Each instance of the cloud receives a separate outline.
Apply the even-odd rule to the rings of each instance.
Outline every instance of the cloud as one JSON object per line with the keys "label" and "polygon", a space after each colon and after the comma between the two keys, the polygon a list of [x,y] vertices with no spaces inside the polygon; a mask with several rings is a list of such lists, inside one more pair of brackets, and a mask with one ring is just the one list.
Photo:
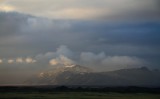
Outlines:
{"label": "cloud", "polygon": [[143,66],[146,62],[139,58],[130,56],[105,56],[107,55],[103,52],[99,53],[100,54],[95,54],[91,52],[82,52],[80,56],[81,61],[80,62],[85,65],[91,66],[99,70],[103,70],[105,67],[105,70],[116,70],[124,68],[130,68]]}
{"label": "cloud", "polygon": [[0,5],[0,11],[10,12],[15,10],[15,8],[11,6],[7,5]]}
{"label": "cloud", "polygon": [[75,64],[75,62],[71,59],[69,58],[73,58],[74,52],[71,51],[67,46],[63,45],[62,45],[58,47],[55,52],[48,52],[44,54],[40,54],[36,56],[36,59],[42,62],[49,62],[50,65],[56,66],[60,65],[58,66],[62,65],[63,66]]}
{"label": "cloud", "polygon": [[59,64],[59,60],[55,59],[51,59],[53,60],[49,60],[51,61],[49,62],[51,65],[55,65]]}
{"label": "cloud", "polygon": [[[131,56],[115,56],[106,55],[105,52],[103,52],[96,54],[92,52],[82,52],[78,54],[75,52],[71,50],[66,46],[62,45],[63,46],[58,47],[56,51],[54,52],[48,52],[45,54],[40,54],[36,56],[36,59],[40,61],[40,62],[44,61],[42,62],[48,61],[50,65],[55,66],[65,66],[69,65],[78,64],[89,67],[93,68],[99,71],[112,70],[116,70],[124,68],[128,68],[139,67],[144,65],[147,63],[142,59],[137,57]],[[73,57],[76,56],[78,57]]]}
{"label": "cloud", "polygon": [[41,60],[42,61],[46,59],[51,59],[55,57],[57,55],[53,52],[48,52],[44,54],[39,54],[35,57],[37,60]]}
{"label": "cloud", "polygon": [[[21,64],[27,64],[38,63],[40,64],[43,63],[41,64],[45,63],[45,65],[48,65],[48,61],[50,65],[59,65],[57,64],[62,65],[67,65],[72,64],[75,62],[68,57],[72,57],[73,56],[73,52],[69,49],[68,48],[67,46],[63,45],[60,46],[60,48],[59,46],[55,52],[48,52],[44,54],[39,54],[37,55],[33,58],[29,57],[25,58],[20,57],[11,59],[4,59],[7,60],[7,63],[14,64],[16,63]],[[1,58],[0,60],[1,64],[3,61]]]}
{"label": "cloud", "polygon": [[88,8],[68,8],[59,10],[55,11],[51,11],[47,13],[49,14],[51,18],[56,19],[87,19],[96,18],[101,16],[105,14],[104,13],[108,12],[107,11],[103,9]]}
{"label": "cloud", "polygon": [[16,61],[18,63],[23,63],[25,61],[21,58],[17,58]]}
{"label": "cloud", "polygon": [[13,59],[9,59],[8,62],[10,64],[14,63],[14,60]]}
{"label": "cloud", "polygon": [[52,66],[56,65],[60,65],[69,66],[74,64],[76,63],[72,60],[66,57],[67,56],[60,55],[58,58],[54,59],[52,59],[49,61],[50,65],[54,65]]}
{"label": "cloud", "polygon": [[25,62],[28,63],[33,63],[37,62],[37,61],[29,57],[25,59]]}
{"label": "cloud", "polygon": [[20,58],[6,59],[0,59],[0,63],[2,63],[6,65],[6,63],[13,64],[17,64],[15,63],[22,64],[30,64],[38,62],[36,61],[38,60],[28,57],[26,58]]}
{"label": "cloud", "polygon": [[159,8],[157,4],[158,1],[156,0],[141,0],[137,1],[133,0],[120,0],[116,1],[110,0],[100,0],[102,1],[96,0],[92,1],[80,0],[58,0],[60,1],[52,0],[29,0],[25,1],[17,0],[6,0],[5,5],[10,5],[14,7],[16,9],[13,11],[16,11],[30,14],[38,16],[40,16],[57,19],[88,19],[86,20],[93,19],[104,19],[113,20],[117,19],[119,20],[123,19],[125,20],[129,18],[130,19],[136,19],[140,18],[141,19],[146,18],[156,18],[156,20],[159,16]]}
{"label": "cloud", "polygon": [[111,70],[118,69],[127,68],[140,67],[144,65],[145,63],[143,60],[135,57],[125,56],[109,56],[107,57],[103,60],[101,64],[104,66],[106,66],[106,69]]}
{"label": "cloud", "polygon": [[64,45],[62,45],[58,47],[55,52],[48,52],[44,54],[38,54],[36,57],[36,59],[41,60],[49,59],[48,60],[55,58],[60,57],[60,59],[64,59],[63,58],[62,56],[67,57],[72,57],[73,56],[73,52],[66,46]]}
{"label": "cloud", "polygon": [[0,11],[7,12],[16,11],[15,7],[9,4],[8,4],[6,0],[0,0]]}
{"label": "cloud", "polygon": [[71,57],[73,53],[67,46],[63,45],[62,45],[58,48],[57,49],[56,54],[57,56],[62,55],[66,56]]}
{"label": "cloud", "polygon": [[90,61],[94,62],[95,61],[104,59],[106,56],[104,52],[102,52],[98,54],[97,55],[91,52],[82,52],[81,55],[81,59],[85,61]]}
{"label": "cloud", "polygon": [[[159,57],[160,53],[159,52],[159,45],[160,41],[159,37],[159,22],[156,22],[149,20],[145,22],[118,23],[102,21],[78,21],[54,20],[26,15],[18,13],[8,12],[9,13],[0,12],[0,44],[2,52],[1,53],[1,57],[5,57],[6,59],[12,57],[17,57],[36,56],[36,60],[40,60],[41,62],[46,61],[43,63],[49,63],[45,60],[53,59],[60,56],[61,54],[73,60],[78,60],[79,54],[83,52],[99,53],[102,52],[106,53],[106,56],[131,56],[140,57],[146,59],[152,60],[151,62],[155,65],[160,63],[156,57]],[[61,45],[67,45],[65,46],[58,47]],[[153,63],[153,59],[158,61],[154,62]],[[73,51],[69,50],[70,47]],[[90,56],[94,56],[91,53]]]}
{"label": "cloud", "polygon": [[0,59],[0,64],[4,62],[2,61],[4,60]]}

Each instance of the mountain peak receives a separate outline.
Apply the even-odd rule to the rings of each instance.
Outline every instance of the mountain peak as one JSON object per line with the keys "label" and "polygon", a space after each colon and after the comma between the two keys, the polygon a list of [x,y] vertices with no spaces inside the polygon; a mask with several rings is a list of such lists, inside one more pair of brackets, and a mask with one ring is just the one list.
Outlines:
{"label": "mountain peak", "polygon": [[80,65],[68,65],[66,66],[65,66],[59,69],[66,71],[75,72],[91,72],[91,69]]}
{"label": "mountain peak", "polygon": [[148,71],[150,70],[146,67],[144,66],[140,68],[140,70],[147,71]]}
{"label": "mountain peak", "polygon": [[64,67],[69,68],[71,68],[77,66],[75,65],[67,65]]}
{"label": "mountain peak", "polygon": [[52,70],[50,70],[46,72],[42,72],[37,76],[39,77],[50,76],[65,73],[63,72],[77,73],[81,74],[86,73],[90,73],[92,70],[89,68],[83,66],[77,65],[66,65],[68,66],[58,67]]}

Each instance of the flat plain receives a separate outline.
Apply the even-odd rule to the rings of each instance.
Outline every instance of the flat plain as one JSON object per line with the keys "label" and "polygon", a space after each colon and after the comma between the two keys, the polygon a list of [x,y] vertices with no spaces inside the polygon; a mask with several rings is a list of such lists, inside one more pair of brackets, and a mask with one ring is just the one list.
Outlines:
{"label": "flat plain", "polygon": [[154,94],[152,93],[153,94],[147,93],[112,93],[106,92],[108,93],[104,92],[43,92],[45,93],[39,92],[7,92],[3,93],[0,93],[0,99],[160,99],[160,94]]}

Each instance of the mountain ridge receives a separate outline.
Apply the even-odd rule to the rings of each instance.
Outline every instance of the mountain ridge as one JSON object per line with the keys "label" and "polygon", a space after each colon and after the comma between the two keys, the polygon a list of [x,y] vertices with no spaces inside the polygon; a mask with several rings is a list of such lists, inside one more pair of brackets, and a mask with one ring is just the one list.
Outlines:
{"label": "mountain ridge", "polygon": [[39,73],[37,77],[34,77],[25,82],[28,84],[35,85],[43,84],[46,85],[96,85],[113,86],[160,86],[160,72],[158,71],[154,71],[150,70],[146,67],[137,68],[125,69],[118,70],[114,71],[102,72],[94,72],[90,69],[86,67],[78,65],[73,65],[75,66],[69,66],[63,67],[53,70],[46,72]]}

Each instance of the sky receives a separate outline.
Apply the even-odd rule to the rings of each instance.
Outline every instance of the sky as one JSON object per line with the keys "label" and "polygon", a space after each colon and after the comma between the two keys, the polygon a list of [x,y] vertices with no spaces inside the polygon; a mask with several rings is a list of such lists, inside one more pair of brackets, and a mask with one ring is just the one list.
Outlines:
{"label": "sky", "polygon": [[111,71],[126,68],[135,68],[145,66],[152,69],[160,69],[160,1],[158,0],[0,0],[0,84],[17,84],[29,77],[41,71],[48,70],[58,66],[63,66],[75,64],[90,67],[97,71]]}

